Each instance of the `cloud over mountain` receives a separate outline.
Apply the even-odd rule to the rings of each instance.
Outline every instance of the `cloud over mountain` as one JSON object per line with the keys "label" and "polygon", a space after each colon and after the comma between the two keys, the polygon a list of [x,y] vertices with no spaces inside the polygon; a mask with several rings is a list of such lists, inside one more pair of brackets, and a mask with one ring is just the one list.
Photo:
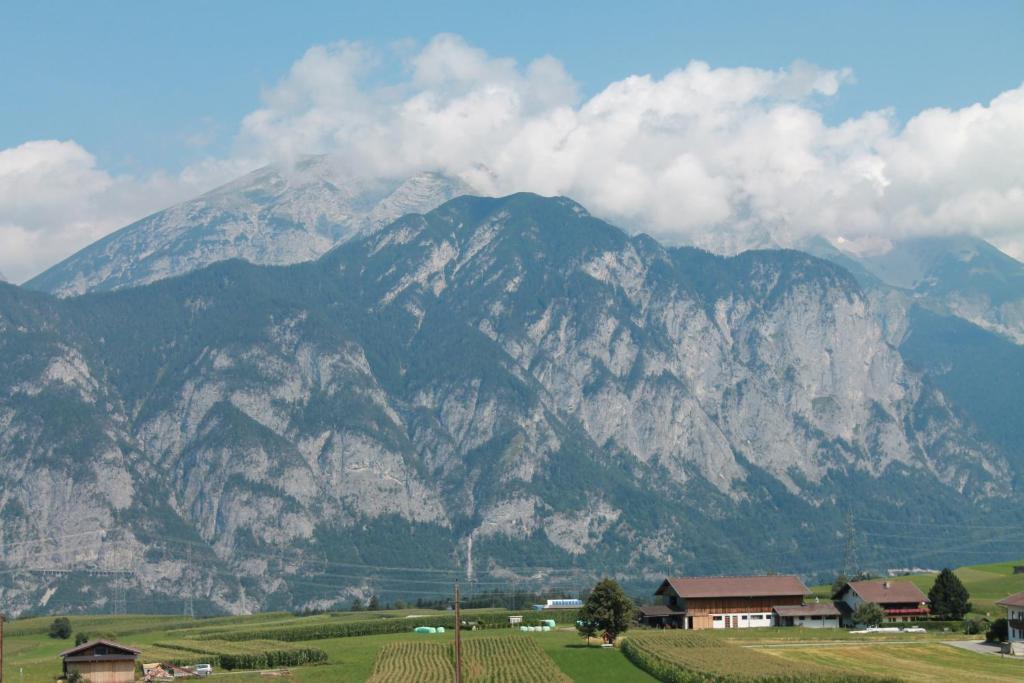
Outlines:
{"label": "cloud over mountain", "polygon": [[[901,125],[890,111],[874,111],[834,124],[820,113],[853,74],[797,62],[787,69],[715,68],[698,60],[663,76],[635,75],[613,83],[586,98],[559,60],[546,56],[524,65],[491,56],[454,35],[439,35],[419,50],[401,46],[384,49],[346,42],[311,47],[278,83],[264,92],[262,106],[242,119],[230,162],[212,160],[202,169],[188,169],[181,178],[114,179],[95,168],[70,196],[44,208],[32,196],[0,194],[0,239],[34,255],[64,233],[89,234],[119,225],[101,210],[113,186],[160,185],[168,195],[187,196],[180,186],[199,179],[224,180],[227,169],[295,158],[306,153],[334,153],[353,173],[398,176],[438,169],[495,194],[524,190],[573,196],[604,217],[652,232],[661,238],[729,251],[769,242],[790,244],[811,233],[870,243],[878,237],[968,232],[988,239],[1019,259],[1024,249],[1024,86],[1002,93],[988,103],[956,109],[925,109]],[[81,172],[82,160],[72,156],[54,161],[68,179]],[[95,227],[81,227],[75,207],[84,202],[95,209]],[[0,267],[17,277],[30,271],[4,255]],[[0,161],[0,184],[6,183],[12,162]],[[109,211],[129,212],[139,201]],[[19,149],[0,151],[0,160]]]}

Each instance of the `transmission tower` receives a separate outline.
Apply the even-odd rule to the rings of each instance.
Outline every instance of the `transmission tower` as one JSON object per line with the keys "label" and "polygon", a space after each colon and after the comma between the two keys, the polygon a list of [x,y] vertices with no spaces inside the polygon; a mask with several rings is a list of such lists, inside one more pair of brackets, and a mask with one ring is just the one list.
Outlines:
{"label": "transmission tower", "polygon": [[193,580],[192,553],[192,545],[190,541],[187,545],[186,591],[186,595],[184,611],[185,617],[194,618]]}
{"label": "transmission tower", "polygon": [[113,615],[125,615],[127,612],[126,608],[127,578],[125,573],[120,573],[113,579]]}
{"label": "transmission tower", "polygon": [[845,541],[843,569],[846,576],[851,579],[855,577],[859,569],[858,551],[857,547],[856,530],[852,512],[848,512],[846,517],[845,530]]}

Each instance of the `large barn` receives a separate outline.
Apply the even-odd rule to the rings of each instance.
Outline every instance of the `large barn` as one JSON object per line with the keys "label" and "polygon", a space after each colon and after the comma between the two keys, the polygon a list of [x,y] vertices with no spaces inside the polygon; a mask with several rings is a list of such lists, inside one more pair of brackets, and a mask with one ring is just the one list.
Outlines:
{"label": "large barn", "polygon": [[766,576],[666,577],[655,593],[658,603],[640,607],[641,621],[653,626],[689,629],[765,627],[773,625],[773,610],[777,607],[803,605],[805,596],[810,592],[798,577],[791,575],[770,575]]}

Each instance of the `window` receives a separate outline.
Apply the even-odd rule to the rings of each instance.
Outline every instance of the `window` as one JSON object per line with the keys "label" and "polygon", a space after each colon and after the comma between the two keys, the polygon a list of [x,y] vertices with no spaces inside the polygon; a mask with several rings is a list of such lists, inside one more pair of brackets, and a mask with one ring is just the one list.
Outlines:
{"label": "window", "polygon": [[742,615],[741,619],[744,620],[748,620],[748,615]]}
{"label": "window", "polygon": [[822,617],[820,616],[811,616],[812,620],[817,621],[821,621]]}
{"label": "window", "polygon": [[718,622],[722,621],[722,616],[715,616],[714,615],[713,620]]}

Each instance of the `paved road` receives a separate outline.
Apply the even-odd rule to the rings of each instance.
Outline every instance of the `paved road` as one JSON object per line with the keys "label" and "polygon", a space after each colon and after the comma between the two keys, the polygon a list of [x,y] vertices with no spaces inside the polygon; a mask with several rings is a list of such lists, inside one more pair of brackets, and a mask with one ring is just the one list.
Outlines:
{"label": "paved road", "polygon": [[947,645],[974,652],[985,654],[990,654],[1001,655],[1003,651],[1002,646],[976,640],[968,641],[942,641]]}

